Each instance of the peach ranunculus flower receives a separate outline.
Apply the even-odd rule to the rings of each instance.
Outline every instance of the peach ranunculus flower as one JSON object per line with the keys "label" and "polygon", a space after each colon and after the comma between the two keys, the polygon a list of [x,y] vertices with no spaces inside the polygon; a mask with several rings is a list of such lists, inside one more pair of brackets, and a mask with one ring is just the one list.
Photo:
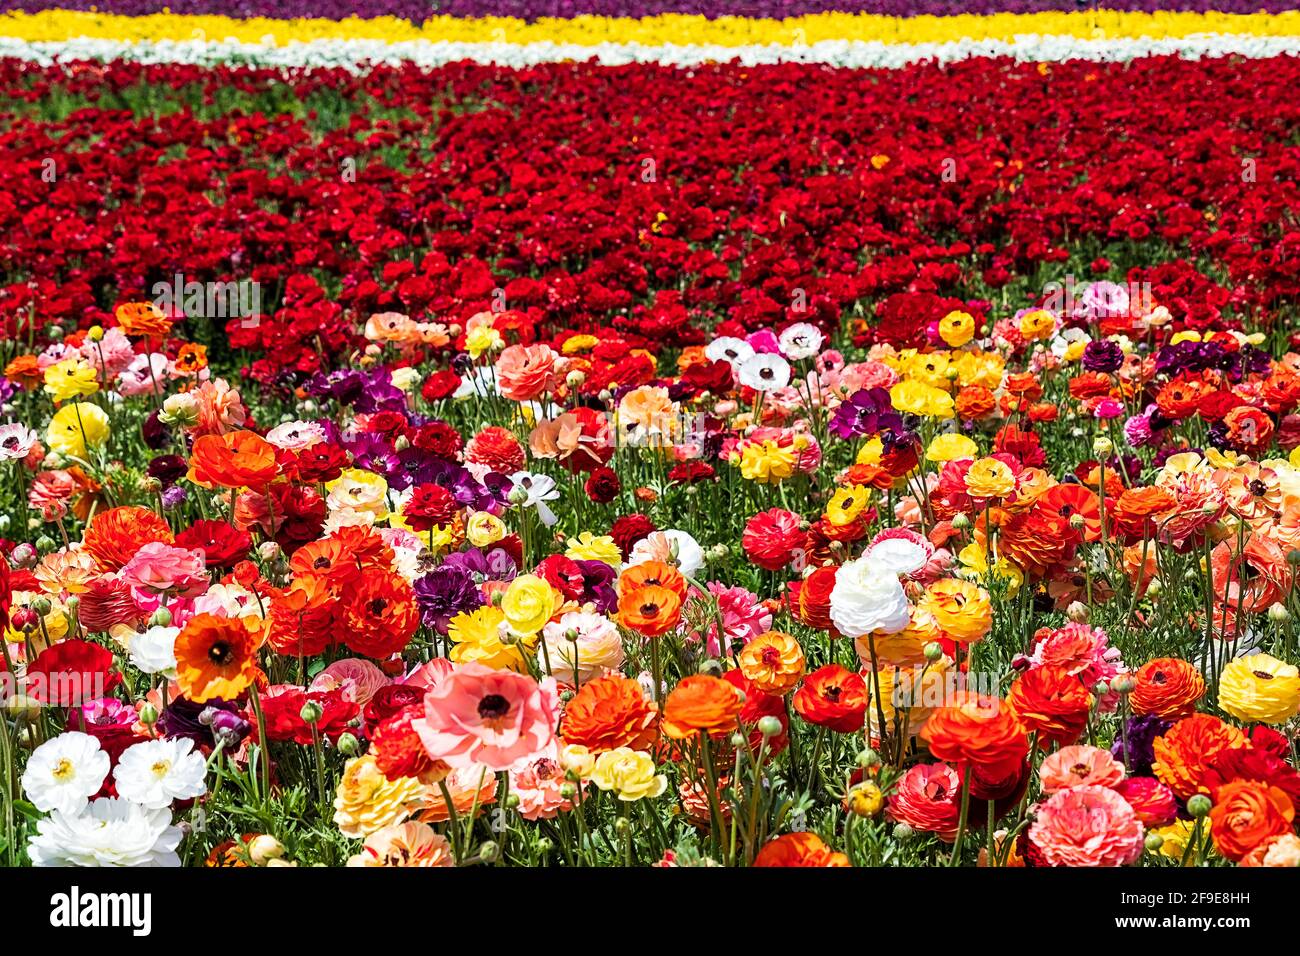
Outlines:
{"label": "peach ranunculus flower", "polygon": [[442,788],[446,786],[452,806],[460,818],[466,817],[477,808],[480,813],[496,801],[498,792],[498,777],[483,766],[475,765],[454,770],[435,786],[430,788],[431,796],[426,808],[417,815],[420,820],[435,823],[450,820],[450,814]]}
{"label": "peach ranunculus flower", "polygon": [[645,385],[629,391],[620,401],[617,408],[617,434],[619,442],[638,445],[669,446],[678,430],[677,411],[667,389],[662,387]]}
{"label": "peach ranunculus flower", "polygon": [[1238,862],[1240,866],[1249,867],[1291,868],[1300,866],[1300,839],[1293,832],[1266,838]]}
{"label": "peach ranunculus flower", "polygon": [[455,865],[451,845],[445,837],[435,832],[427,822],[408,821],[386,827],[369,835],[364,841],[360,852],[350,858],[346,865],[350,867],[450,867]]}
{"label": "peach ranunculus flower", "polygon": [[508,770],[549,751],[554,746],[559,698],[555,678],[548,677],[539,682],[530,677],[507,670],[492,669],[476,662],[459,666],[426,693],[423,716],[414,725],[430,756],[458,769],[480,764],[492,771]]}
{"label": "peach ranunculus flower", "polygon": [[1141,856],[1144,844],[1144,828],[1130,805],[1114,791],[1102,786],[1084,785],[1058,791],[1038,806],[1036,819],[1029,830],[1029,837],[1050,866],[1107,867],[1127,865]]}
{"label": "peach ranunculus flower", "polygon": [[1124,778],[1124,769],[1108,751],[1086,745],[1066,746],[1045,759],[1038,770],[1043,789],[1047,793],[1082,785],[1093,785],[1112,788]]}
{"label": "peach ranunculus flower", "polygon": [[576,804],[576,796],[567,799],[560,793],[566,781],[565,770],[553,756],[543,756],[510,773],[510,792],[519,797],[518,812],[523,819],[531,821],[554,818],[559,812],[571,809]]}
{"label": "peach ranunculus flower", "polygon": [[198,402],[198,423],[194,431],[196,435],[214,434],[219,435],[243,428],[247,418],[247,410],[241,400],[239,392],[222,379],[203,381],[192,393]]}
{"label": "peach ranunculus flower", "polygon": [[554,390],[557,371],[557,355],[549,346],[542,344],[528,346],[517,344],[503,350],[496,362],[496,375],[501,394],[507,398],[519,402],[527,402],[538,398],[545,392]]}
{"label": "peach ranunculus flower", "polygon": [[373,753],[347,760],[340,780],[334,802],[334,821],[343,835],[352,839],[362,838],[403,821],[415,811],[428,805],[435,791],[410,776],[390,781],[378,767]]}

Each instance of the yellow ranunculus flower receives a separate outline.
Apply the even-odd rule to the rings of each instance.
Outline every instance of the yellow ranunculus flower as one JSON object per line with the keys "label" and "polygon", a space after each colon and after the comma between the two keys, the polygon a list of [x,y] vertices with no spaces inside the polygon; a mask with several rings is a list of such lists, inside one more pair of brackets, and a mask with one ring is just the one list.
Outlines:
{"label": "yellow ranunculus flower", "polygon": [[538,633],[549,620],[562,602],[559,596],[547,581],[535,575],[530,574],[517,576],[510,584],[502,598],[501,607],[507,626],[511,632],[520,637],[530,637]]}
{"label": "yellow ranunculus flower", "polygon": [[987,457],[975,461],[967,471],[964,480],[967,489],[972,497],[984,499],[1003,497],[1009,494],[1015,487],[1015,477],[1009,465],[997,458]]}
{"label": "yellow ranunculus flower", "polygon": [[744,478],[763,484],[777,483],[790,477],[794,471],[796,460],[795,450],[792,446],[785,447],[770,439],[761,442],[749,441],[744,443],[740,455],[740,463],[741,473]]}
{"label": "yellow ranunculus flower", "polygon": [[970,438],[959,433],[950,433],[935,436],[930,443],[925,454],[925,460],[938,463],[969,458],[973,459],[978,453],[978,445]]}
{"label": "yellow ranunculus flower", "polygon": [[1027,341],[1032,341],[1044,339],[1052,335],[1056,326],[1056,318],[1052,313],[1044,309],[1035,309],[1022,316],[1019,323],[1019,330]]}
{"label": "yellow ranunculus flower", "polygon": [[481,325],[467,332],[465,346],[472,359],[477,359],[485,352],[498,350],[504,347],[505,342],[500,332],[490,325]]}
{"label": "yellow ranunculus flower", "polygon": [[585,745],[573,744],[566,744],[560,749],[559,762],[564,771],[583,780],[590,779],[594,767],[595,757]]}
{"label": "yellow ranunculus flower", "polygon": [[506,529],[503,521],[498,517],[488,512],[473,512],[466,523],[466,537],[473,546],[479,548],[484,548],[504,538],[506,534]]}
{"label": "yellow ranunculus flower", "polygon": [[968,313],[961,311],[954,311],[949,313],[940,320],[939,327],[939,335],[945,343],[952,348],[959,348],[971,341],[975,332],[975,318]]}
{"label": "yellow ranunculus flower", "polygon": [[863,485],[855,485],[838,489],[826,506],[825,513],[830,525],[841,527],[852,523],[865,509],[871,500],[871,489]]}
{"label": "yellow ranunculus flower", "polygon": [[[961,549],[958,555],[958,559],[967,575],[982,578],[989,574],[988,557],[986,550],[977,542],[971,542]],[[1016,565],[1005,557],[999,557],[992,569],[992,574],[1005,582],[1007,586],[1007,598],[1014,597],[1025,580],[1023,571]]]}
{"label": "yellow ranunculus flower", "polygon": [[581,354],[590,351],[600,344],[600,340],[596,336],[588,334],[578,334],[566,339],[561,348],[561,352],[565,355]]}
{"label": "yellow ranunculus flower", "polygon": [[75,397],[92,395],[100,389],[95,369],[81,358],[71,358],[55,363],[44,370],[44,391],[52,396],[55,401],[62,402]]}
{"label": "yellow ranunculus flower", "polygon": [[877,436],[873,436],[865,442],[858,452],[855,458],[855,463],[862,465],[878,465],[883,457],[883,441]]}
{"label": "yellow ranunculus flower", "polygon": [[622,554],[612,537],[607,535],[597,536],[588,531],[584,531],[575,538],[568,539],[565,556],[573,560],[598,560],[615,567],[622,563]]}
{"label": "yellow ranunculus flower", "polygon": [[475,662],[494,669],[507,669],[522,673],[527,670],[525,657],[519,644],[507,644],[502,641],[501,626],[504,621],[504,613],[498,608],[488,605],[469,612],[462,612],[450,620],[448,627],[448,638],[455,643],[448,656],[455,663]]}
{"label": "yellow ranunculus flower", "polygon": [[620,800],[627,801],[658,797],[667,787],[666,777],[655,772],[655,765],[649,754],[623,747],[604,752],[597,757],[591,772],[591,780],[602,790],[615,792]]}
{"label": "yellow ranunculus flower", "polygon": [[97,405],[83,402],[63,406],[53,416],[47,429],[46,442],[49,447],[61,454],[85,458],[88,446],[97,448],[106,442],[110,433],[109,419],[106,413]]}
{"label": "yellow ranunculus flower", "polygon": [[954,578],[946,578],[929,585],[919,604],[933,617],[936,624],[955,641],[966,644],[981,640],[992,627],[992,606],[988,593],[973,583]]}
{"label": "yellow ranunculus flower", "polygon": [[1241,721],[1274,724],[1283,724],[1300,710],[1300,670],[1269,655],[1261,653],[1236,658],[1225,667],[1220,676],[1219,705],[1222,710]]}
{"label": "yellow ranunculus flower", "polygon": [[952,396],[942,389],[914,380],[905,380],[894,385],[890,390],[891,403],[896,410],[938,419],[945,419],[953,416],[954,406]]}

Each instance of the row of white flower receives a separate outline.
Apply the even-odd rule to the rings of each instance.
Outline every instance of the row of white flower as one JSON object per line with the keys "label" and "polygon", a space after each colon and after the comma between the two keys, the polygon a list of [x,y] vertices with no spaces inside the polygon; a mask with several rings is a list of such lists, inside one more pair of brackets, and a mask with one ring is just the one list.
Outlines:
{"label": "row of white flower", "polygon": [[1089,39],[1052,35],[1023,35],[1011,40],[969,40],[914,44],[850,41],[827,41],[806,45],[754,45],[750,46],[606,44],[592,46],[546,42],[521,44],[331,39],[281,44],[202,40],[133,42],[86,38],[57,42],[33,42],[0,36],[0,57],[18,58],[45,65],[78,60],[131,60],[147,63],[180,63],[206,65],[241,63],[285,67],[341,67],[362,72],[371,65],[410,62],[426,68],[466,60],[509,67],[528,67],[539,63],[594,60],[607,66],[649,62],[688,67],[704,63],[736,60],[745,65],[804,62],[855,68],[895,68],[922,61],[950,62],[978,57],[1009,57],[1023,61],[1059,62],[1068,60],[1125,61],[1148,56],[1173,55],[1195,58],[1235,55],[1257,58],[1300,54],[1300,36],[1259,36],[1243,34],[1216,34],[1175,38]]}

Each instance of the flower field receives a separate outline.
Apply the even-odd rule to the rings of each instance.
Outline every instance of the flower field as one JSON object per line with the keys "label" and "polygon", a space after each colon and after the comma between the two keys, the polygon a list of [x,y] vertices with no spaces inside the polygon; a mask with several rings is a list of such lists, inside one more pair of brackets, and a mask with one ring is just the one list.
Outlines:
{"label": "flower field", "polygon": [[9,866],[368,867],[1284,867],[1300,865],[1300,638],[1300,97],[1300,11],[1287,2],[1114,2],[1102,10],[1054,0],[931,4],[891,0],[727,0],[705,17],[683,0],[452,0],[432,12],[416,0],[62,3],[4,0],[0,12],[0,438],[0,861]]}

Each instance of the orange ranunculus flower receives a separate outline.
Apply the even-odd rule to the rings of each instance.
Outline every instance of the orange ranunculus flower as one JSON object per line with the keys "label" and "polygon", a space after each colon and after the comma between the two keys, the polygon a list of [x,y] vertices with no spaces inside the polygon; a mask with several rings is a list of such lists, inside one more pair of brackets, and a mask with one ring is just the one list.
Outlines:
{"label": "orange ranunculus flower", "polygon": [[757,867],[850,867],[849,858],[843,853],[832,851],[817,834],[810,832],[796,832],[782,835],[766,843],[755,857],[752,865]]}
{"label": "orange ranunculus flower", "polygon": [[263,637],[255,628],[251,619],[229,618],[204,613],[191,618],[176,638],[177,682],[185,696],[194,702],[201,703],[214,698],[232,700],[244,693],[257,677],[256,651]]}
{"label": "orange ranunculus flower", "polygon": [[234,488],[247,486],[257,488],[263,487],[275,478],[279,469],[274,446],[251,431],[241,430],[221,435],[205,435],[195,440],[190,460],[189,479],[206,487],[219,486]]}
{"label": "orange ranunculus flower", "polygon": [[150,510],[135,506],[123,506],[97,513],[92,519],[83,536],[83,547],[94,557],[99,568],[106,572],[114,572],[120,569],[146,544],[157,542],[174,544],[174,535],[165,520]]}
{"label": "orange ranunculus flower", "polygon": [[742,674],[764,693],[780,696],[794,689],[804,673],[805,658],[799,643],[792,635],[777,631],[770,631],[756,637],[745,646],[738,658],[739,667]]}
{"label": "orange ranunculus flower", "polygon": [[954,764],[964,773],[966,768],[977,765],[991,778],[1009,776],[1028,754],[1028,741],[1025,731],[1010,709],[999,699],[965,691],[957,691],[952,703],[934,710],[920,734],[928,743],[931,754],[937,759]]}
{"label": "orange ranunculus flower", "polygon": [[626,569],[619,577],[618,588],[620,594],[630,592],[646,586],[657,586],[673,591],[682,602],[686,599],[688,586],[684,577],[676,567],[658,560],[647,560]]}
{"label": "orange ranunculus flower", "polygon": [[1169,418],[1178,419],[1185,418],[1195,413],[1201,400],[1214,391],[1214,387],[1197,376],[1183,373],[1164,385],[1156,394],[1156,403],[1161,412]]}
{"label": "orange ranunculus flower", "polygon": [[344,642],[356,653],[378,659],[386,658],[401,651],[415,634],[420,622],[420,615],[413,588],[402,575],[385,569],[371,568],[365,570],[343,596]]}
{"label": "orange ranunculus flower", "polygon": [[550,347],[544,344],[530,345],[514,344],[503,350],[496,361],[496,375],[501,394],[512,401],[525,402],[538,398],[544,391],[553,391],[555,387],[556,366],[558,357]]}
{"label": "orange ranunculus flower", "polygon": [[566,743],[585,746],[594,754],[626,747],[636,750],[649,750],[657,735],[656,722],[658,714],[656,705],[647,699],[638,682],[620,674],[615,673],[589,680],[568,703],[561,722],[560,733]]}
{"label": "orange ranunculus flower", "polygon": [[744,701],[734,685],[720,678],[702,674],[696,674],[683,679],[668,696],[664,704],[664,732],[674,739],[689,738],[699,731],[717,737],[736,729]]}
{"label": "orange ranunculus flower", "polygon": [[675,627],[680,618],[681,600],[676,593],[664,587],[649,585],[621,594],[619,600],[619,619],[623,626],[651,637],[656,637]]}
{"label": "orange ranunculus flower", "polygon": [[791,611],[801,622],[810,627],[831,632],[833,636],[839,636],[830,618],[830,596],[835,584],[837,567],[833,566],[823,566],[814,570],[799,583],[797,603],[791,601]]}
{"label": "orange ranunculus flower", "polygon": [[1155,486],[1126,489],[1108,508],[1108,516],[1114,526],[1129,542],[1155,537],[1162,517],[1170,513],[1177,506],[1174,497],[1165,489]]}
{"label": "orange ranunculus flower", "polygon": [[1079,678],[1060,665],[1046,665],[1023,672],[1013,683],[1006,700],[1014,715],[1027,730],[1037,732],[1039,745],[1046,749],[1048,744],[1068,745],[1077,741],[1086,727],[1092,704],[1092,695]]}
{"label": "orange ranunculus flower", "polygon": [[304,657],[318,655],[337,642],[340,632],[340,613],[334,596],[325,578],[312,575],[304,575],[294,579],[292,586],[274,597],[270,604],[268,619],[269,627],[268,640],[275,651],[283,655]]}
{"label": "orange ranunculus flower", "polygon": [[970,421],[985,417],[996,409],[996,400],[993,394],[986,386],[972,385],[961,389],[955,397],[955,410],[961,420]]}
{"label": "orange ranunculus flower", "polygon": [[27,391],[33,391],[43,383],[43,371],[39,366],[37,357],[33,355],[19,355],[6,365],[3,374],[10,381]]}
{"label": "orange ranunculus flower", "polygon": [[114,312],[114,316],[123,332],[127,336],[158,337],[164,336],[171,330],[172,322],[157,306],[149,302],[134,302],[118,305]]}
{"label": "orange ranunculus flower", "polygon": [[1164,657],[1150,660],[1132,674],[1135,685],[1130,697],[1131,706],[1136,715],[1153,715],[1167,719],[1178,719],[1189,715],[1194,711],[1196,703],[1205,693],[1205,683],[1199,671],[1187,661],[1177,658]]}
{"label": "orange ranunculus flower", "polygon": [[1240,860],[1266,839],[1292,832],[1295,810],[1291,800],[1281,788],[1256,780],[1234,780],[1218,788],[1214,795],[1215,802],[1210,814],[1211,832],[1215,845],[1224,856],[1233,860]]}
{"label": "orange ranunculus flower", "polygon": [[1177,797],[1184,800],[1198,793],[1208,793],[1210,788],[1203,783],[1210,758],[1221,751],[1245,747],[1249,741],[1240,730],[1211,715],[1205,714],[1194,714],[1178,721],[1163,735],[1155,739],[1153,769],[1156,777],[1171,788]]}

